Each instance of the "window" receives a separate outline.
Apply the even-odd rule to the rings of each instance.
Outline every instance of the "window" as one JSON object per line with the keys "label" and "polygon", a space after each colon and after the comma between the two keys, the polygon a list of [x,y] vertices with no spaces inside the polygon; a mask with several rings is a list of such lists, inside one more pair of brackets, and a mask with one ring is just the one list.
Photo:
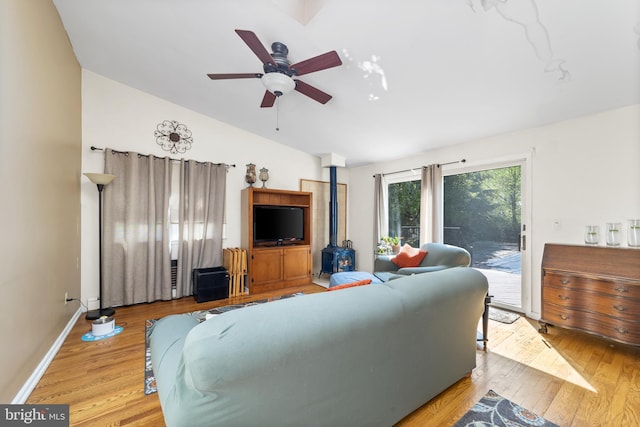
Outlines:
{"label": "window", "polygon": [[[174,261],[178,259],[179,243],[179,229],[180,195],[181,187],[180,183],[181,165],[180,161],[171,161],[172,172],[171,179],[171,191],[169,203],[169,242],[171,258]],[[216,229],[213,227],[207,227],[207,234],[204,236],[205,222],[202,220],[195,220],[195,222],[189,222],[195,240],[212,239]],[[222,224],[222,239],[226,239],[226,214]],[[197,202],[198,209],[201,211],[207,202],[203,198]],[[201,193],[196,192],[195,196],[200,199]],[[187,232],[187,227],[182,231]]]}
{"label": "window", "polygon": [[[467,249],[471,253],[472,267],[480,269],[489,277],[489,288],[494,297],[493,301],[495,305],[519,311],[530,306],[530,286],[522,272],[530,269],[530,255],[526,249],[526,236],[528,231],[525,225],[528,217],[525,209],[527,204],[526,167],[529,155],[525,154],[524,158],[504,159],[498,163],[480,164],[470,167],[449,168],[443,173],[442,194],[442,228],[443,242]],[[388,236],[401,237],[401,241],[415,247],[420,246],[421,193],[422,183],[417,174],[412,171],[394,173],[392,178],[385,176],[387,182],[388,222]]]}
{"label": "window", "polygon": [[413,176],[409,178],[400,178],[388,184],[388,211],[389,225],[388,223],[389,237],[401,237],[401,244],[407,243],[414,247],[419,247],[420,243],[420,205],[421,181]]}

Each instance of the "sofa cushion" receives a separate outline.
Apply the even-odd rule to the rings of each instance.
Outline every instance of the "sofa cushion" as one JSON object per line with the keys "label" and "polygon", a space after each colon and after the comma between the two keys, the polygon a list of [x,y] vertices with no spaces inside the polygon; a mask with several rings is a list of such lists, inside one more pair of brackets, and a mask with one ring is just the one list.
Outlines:
{"label": "sofa cushion", "polygon": [[397,255],[390,260],[400,268],[411,267],[418,267],[421,263],[427,254],[427,251],[419,250],[421,249],[411,247],[409,244],[405,244],[401,249]]}
{"label": "sofa cushion", "polygon": [[372,283],[372,279],[362,279],[364,280],[360,280],[331,287],[327,288],[327,291],[331,291],[354,287],[366,285]]}
{"label": "sofa cushion", "polygon": [[367,272],[361,271],[345,271],[341,272],[333,273],[330,278],[329,287],[333,287],[339,285],[345,284],[367,279],[371,279],[371,284],[379,284],[384,282],[372,274]]}

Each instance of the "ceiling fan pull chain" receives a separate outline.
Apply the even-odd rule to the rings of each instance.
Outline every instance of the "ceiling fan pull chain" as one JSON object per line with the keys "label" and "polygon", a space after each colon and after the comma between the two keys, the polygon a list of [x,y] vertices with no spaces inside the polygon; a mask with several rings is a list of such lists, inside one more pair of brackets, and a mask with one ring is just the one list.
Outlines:
{"label": "ceiling fan pull chain", "polygon": [[280,96],[277,96],[276,99],[276,131],[279,131],[279,102]]}

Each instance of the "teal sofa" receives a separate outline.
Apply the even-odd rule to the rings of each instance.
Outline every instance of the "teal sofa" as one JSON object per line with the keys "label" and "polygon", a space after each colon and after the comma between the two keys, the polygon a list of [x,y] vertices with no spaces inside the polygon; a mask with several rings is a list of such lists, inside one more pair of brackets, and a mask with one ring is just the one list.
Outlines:
{"label": "teal sofa", "polygon": [[472,268],[453,268],[431,274],[414,275],[384,283],[300,296],[230,311],[200,323],[191,315],[172,315],[159,320],[150,335],[151,356],[160,401],[167,426],[388,426],[393,425],[462,378],[470,374],[476,363],[476,333],[488,288],[485,276]]}
{"label": "teal sofa", "polygon": [[440,243],[427,243],[422,245],[419,249],[428,252],[418,267],[406,267],[402,268],[397,265],[391,260],[395,255],[378,255],[375,260],[374,265],[374,275],[384,281],[398,278],[399,275],[410,275],[438,271],[454,267],[468,267],[471,263],[471,257],[468,251],[463,248],[451,245]]}

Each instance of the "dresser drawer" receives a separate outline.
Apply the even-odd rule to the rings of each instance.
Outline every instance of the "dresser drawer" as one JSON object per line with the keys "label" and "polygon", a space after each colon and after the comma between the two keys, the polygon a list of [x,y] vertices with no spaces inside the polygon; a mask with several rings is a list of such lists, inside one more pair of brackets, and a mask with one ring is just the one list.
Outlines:
{"label": "dresser drawer", "polygon": [[552,286],[570,289],[579,289],[585,291],[589,291],[608,294],[621,297],[637,299],[640,304],[640,282],[636,281],[632,281],[597,279],[575,275],[568,273],[544,271],[544,286]]}
{"label": "dresser drawer", "polygon": [[542,313],[543,321],[556,326],[582,330],[613,339],[620,342],[636,345],[640,345],[640,323],[601,315],[582,311],[568,309],[564,307],[559,307],[549,304],[545,304]]}
{"label": "dresser drawer", "polygon": [[640,321],[640,302],[617,296],[612,296],[608,294],[595,293],[590,291],[584,291],[560,287],[548,286],[544,285],[543,292],[543,306],[550,304],[560,307],[595,313],[631,321]]}

